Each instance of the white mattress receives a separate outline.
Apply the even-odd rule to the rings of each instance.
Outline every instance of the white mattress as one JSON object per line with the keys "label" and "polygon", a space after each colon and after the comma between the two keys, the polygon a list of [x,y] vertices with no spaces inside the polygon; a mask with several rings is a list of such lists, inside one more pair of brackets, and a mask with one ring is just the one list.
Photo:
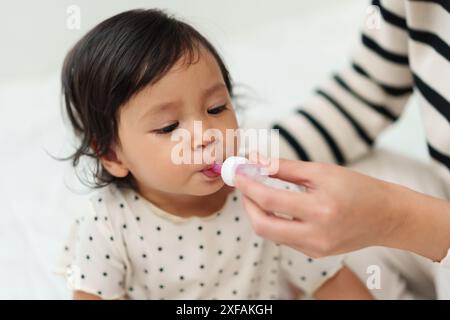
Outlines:
{"label": "white mattress", "polygon": [[0,139],[2,176],[0,180],[0,291],[0,299],[13,299],[66,298],[68,293],[62,280],[52,275],[52,264],[56,261],[57,253],[61,246],[60,241],[65,235],[67,226],[75,208],[83,210],[79,205],[81,199],[64,186],[65,183],[75,189],[82,190],[68,170],[68,164],[53,160],[47,152],[60,157],[70,148],[63,146],[70,143],[60,119],[58,104],[58,82],[56,76],[39,82],[6,84],[0,87],[0,125],[2,132]]}

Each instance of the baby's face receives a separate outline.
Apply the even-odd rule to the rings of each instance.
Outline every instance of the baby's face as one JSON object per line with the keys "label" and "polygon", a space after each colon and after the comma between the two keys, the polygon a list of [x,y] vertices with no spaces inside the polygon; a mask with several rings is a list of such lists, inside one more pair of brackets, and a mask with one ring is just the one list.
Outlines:
{"label": "baby's face", "polygon": [[[236,153],[236,147],[226,146],[213,138],[199,138],[198,133],[203,134],[206,129],[215,129],[220,131],[223,137],[226,137],[226,129],[237,129],[237,121],[230,97],[218,64],[212,55],[202,50],[197,63],[187,65],[180,61],[162,78],[155,84],[148,86],[132,98],[120,109],[118,129],[120,144],[115,150],[118,159],[133,176],[141,192],[150,192],[154,191],[173,194],[206,195],[216,192],[224,185],[220,176],[212,177],[202,171],[214,161],[222,162],[227,153]],[[183,149],[183,153],[190,152],[192,156],[189,164],[177,164],[176,155],[180,153],[173,151]],[[170,138],[181,131],[190,134],[191,139],[184,142]],[[194,154],[200,155],[201,161],[194,161]],[[194,138],[194,121],[197,122],[196,136]],[[199,133],[197,126],[201,123],[202,129]]]}

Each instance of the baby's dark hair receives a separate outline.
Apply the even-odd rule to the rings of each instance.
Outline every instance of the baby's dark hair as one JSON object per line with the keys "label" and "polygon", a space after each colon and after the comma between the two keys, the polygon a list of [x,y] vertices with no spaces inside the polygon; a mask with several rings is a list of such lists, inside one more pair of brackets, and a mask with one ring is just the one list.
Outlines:
{"label": "baby's dark hair", "polygon": [[100,157],[107,155],[113,143],[120,143],[118,137],[118,109],[134,95],[148,85],[156,82],[164,76],[179,59],[186,58],[186,64],[196,63],[200,48],[206,49],[217,61],[230,96],[233,97],[232,83],[230,75],[222,59],[211,43],[189,24],[178,20],[162,11],[153,9],[147,10],[140,9],[123,12],[100,23],[79,40],[66,56],[62,71],[62,91],[65,110],[76,135],[80,141],[74,153],[65,159],[71,161],[74,168],[78,167],[81,158],[86,157],[93,159],[94,165],[88,175],[89,179],[80,179],[84,183],[95,189],[113,183],[119,186],[135,187],[131,174],[124,178],[116,178],[104,169],[100,161]]}

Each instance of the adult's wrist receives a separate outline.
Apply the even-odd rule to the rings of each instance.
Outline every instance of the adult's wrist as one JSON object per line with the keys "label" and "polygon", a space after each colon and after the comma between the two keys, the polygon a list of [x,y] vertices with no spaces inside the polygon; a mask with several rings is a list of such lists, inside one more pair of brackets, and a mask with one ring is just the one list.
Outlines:
{"label": "adult's wrist", "polygon": [[389,193],[387,203],[388,211],[387,213],[390,218],[390,231],[384,240],[384,245],[390,247],[411,251],[428,258],[433,261],[438,262],[446,257],[450,246],[450,203],[447,201],[431,197],[396,184],[389,184],[387,188]]}

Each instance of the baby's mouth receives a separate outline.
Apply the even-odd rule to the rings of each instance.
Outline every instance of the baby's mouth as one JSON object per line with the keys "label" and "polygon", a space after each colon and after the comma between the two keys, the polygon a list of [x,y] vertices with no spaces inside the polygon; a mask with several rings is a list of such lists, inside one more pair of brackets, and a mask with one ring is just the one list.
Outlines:
{"label": "baby's mouth", "polygon": [[220,176],[220,170],[221,166],[220,165],[215,163],[207,166],[201,170],[202,173],[208,177],[210,177],[212,178]]}

